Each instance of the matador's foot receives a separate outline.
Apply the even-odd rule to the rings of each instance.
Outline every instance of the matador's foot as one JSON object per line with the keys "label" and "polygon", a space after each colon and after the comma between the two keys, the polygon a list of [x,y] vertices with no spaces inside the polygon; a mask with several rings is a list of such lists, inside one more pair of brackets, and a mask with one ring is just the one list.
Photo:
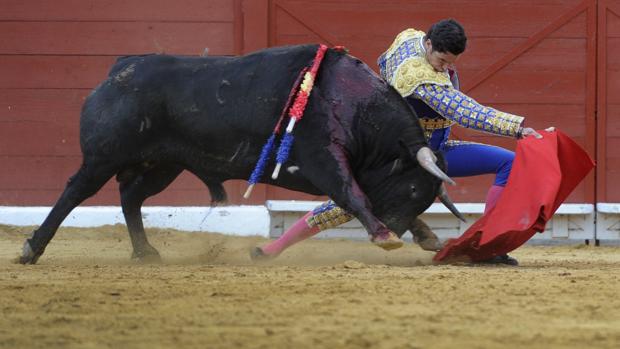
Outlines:
{"label": "matador's foot", "polygon": [[268,261],[275,258],[277,256],[266,254],[261,247],[254,247],[254,248],[250,250],[250,256],[251,260],[257,262],[261,262]]}
{"label": "matador's foot", "polygon": [[481,261],[477,263],[488,264],[502,264],[514,266],[518,266],[519,264],[517,259],[506,254],[504,255],[497,256],[483,261]]}
{"label": "matador's foot", "polygon": [[375,236],[371,236],[371,242],[376,245],[386,250],[390,250],[397,249],[403,246],[403,242],[393,231],[388,231]]}

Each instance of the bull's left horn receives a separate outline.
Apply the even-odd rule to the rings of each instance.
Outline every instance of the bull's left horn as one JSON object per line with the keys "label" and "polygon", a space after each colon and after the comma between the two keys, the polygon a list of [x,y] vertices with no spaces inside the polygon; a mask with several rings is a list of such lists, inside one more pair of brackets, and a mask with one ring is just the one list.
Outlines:
{"label": "bull's left horn", "polygon": [[435,163],[437,159],[429,147],[423,147],[416,153],[416,158],[419,164],[430,173],[443,181],[448,183],[452,185],[456,185],[456,183],[441,170]]}
{"label": "bull's left horn", "polygon": [[466,223],[466,221],[463,215],[461,214],[453,203],[448,194],[445,188],[443,182],[440,186],[439,190],[438,197],[443,204],[449,209],[449,211],[462,221]]}

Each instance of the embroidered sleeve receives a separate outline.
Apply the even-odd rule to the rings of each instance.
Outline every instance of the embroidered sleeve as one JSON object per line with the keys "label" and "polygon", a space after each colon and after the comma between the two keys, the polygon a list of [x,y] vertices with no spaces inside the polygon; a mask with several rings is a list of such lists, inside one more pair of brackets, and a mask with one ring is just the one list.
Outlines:
{"label": "embroidered sleeve", "polygon": [[472,98],[453,88],[432,84],[422,84],[415,89],[414,95],[422,100],[434,110],[447,119],[455,122],[464,127],[498,135],[513,137],[517,138],[519,134],[524,117],[503,112],[480,104]]}

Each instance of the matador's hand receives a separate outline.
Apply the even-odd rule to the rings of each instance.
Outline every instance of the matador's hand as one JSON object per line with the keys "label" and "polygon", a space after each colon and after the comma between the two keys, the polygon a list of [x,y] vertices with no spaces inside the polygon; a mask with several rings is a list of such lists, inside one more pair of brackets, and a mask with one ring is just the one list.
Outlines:
{"label": "matador's hand", "polygon": [[[524,127],[526,128],[523,128],[520,134],[522,136],[519,138],[523,138],[532,135],[536,138],[540,140],[543,136],[532,128],[528,127]],[[544,130],[547,132],[551,132],[555,131],[555,127],[549,127]]]}

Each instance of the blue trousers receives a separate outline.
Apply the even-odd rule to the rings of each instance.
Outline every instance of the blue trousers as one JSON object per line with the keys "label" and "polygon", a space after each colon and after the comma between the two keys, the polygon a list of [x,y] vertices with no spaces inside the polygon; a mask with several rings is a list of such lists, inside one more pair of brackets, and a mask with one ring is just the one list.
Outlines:
{"label": "blue trousers", "polygon": [[477,143],[461,142],[452,142],[448,141],[444,146],[442,150],[448,165],[447,175],[451,177],[463,177],[487,174],[496,174],[494,185],[501,186],[505,186],[509,176],[514,158],[514,152],[495,146]]}

